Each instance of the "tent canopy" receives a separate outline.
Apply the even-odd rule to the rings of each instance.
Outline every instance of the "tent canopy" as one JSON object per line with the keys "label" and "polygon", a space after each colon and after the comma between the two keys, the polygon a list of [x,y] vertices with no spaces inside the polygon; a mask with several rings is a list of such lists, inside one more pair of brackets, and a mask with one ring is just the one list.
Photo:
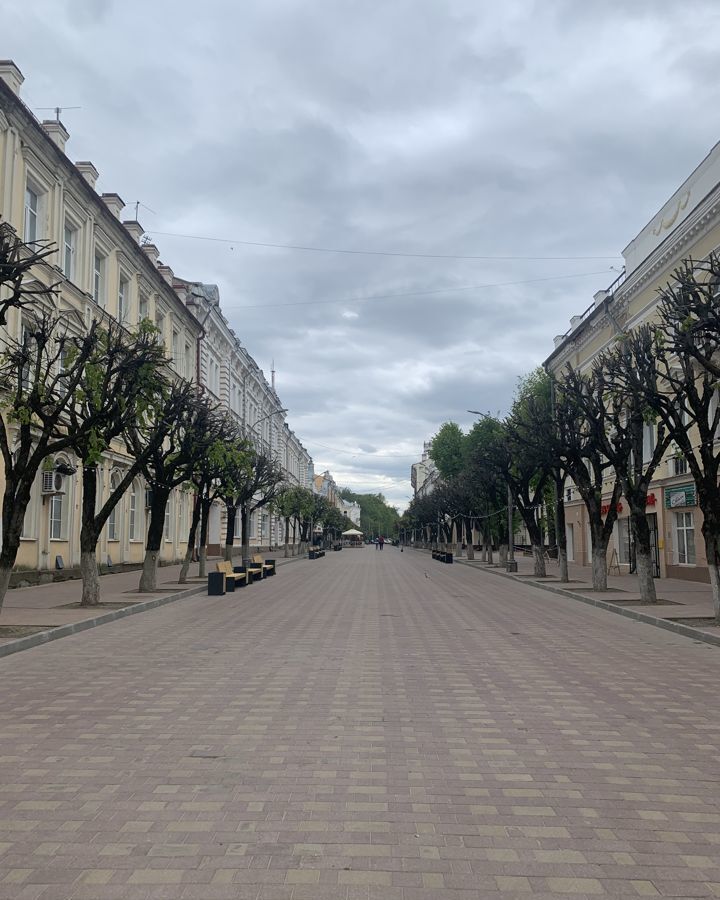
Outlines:
{"label": "tent canopy", "polygon": [[350,529],[343,532],[342,531],[342,536],[360,536],[364,533],[356,529]]}

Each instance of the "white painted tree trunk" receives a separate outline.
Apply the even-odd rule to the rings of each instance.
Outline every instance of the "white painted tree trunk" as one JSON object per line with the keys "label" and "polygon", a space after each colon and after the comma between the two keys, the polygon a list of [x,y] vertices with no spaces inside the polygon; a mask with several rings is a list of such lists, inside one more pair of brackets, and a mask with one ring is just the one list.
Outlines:
{"label": "white painted tree trunk", "polygon": [[80,566],[82,581],[82,587],[81,606],[97,606],[100,601],[100,593],[99,574],[97,560],[95,550],[91,551],[81,551]]}
{"label": "white painted tree trunk", "polygon": [[638,579],[640,595],[642,603],[652,603],[656,602],[656,593],[653,572],[652,558],[650,554],[642,552],[636,548],[636,568]]}
{"label": "white painted tree trunk", "polygon": [[157,588],[157,567],[159,552],[152,550],[146,550],[143,564],[143,568],[139,586],[139,592],[154,592]]}
{"label": "white painted tree trunk", "polygon": [[2,604],[9,586],[12,571],[12,567],[4,566],[0,568],[0,609],[2,609]]}
{"label": "white painted tree trunk", "polygon": [[717,564],[709,563],[708,565],[712,594],[714,612],[716,620],[720,623],[720,573]]}
{"label": "white painted tree trunk", "polygon": [[499,544],[499,565],[504,568],[507,564],[508,552],[508,544]]}
{"label": "white painted tree trunk", "polygon": [[545,560],[542,547],[533,543],[532,548],[534,563],[534,575],[537,577],[546,577],[546,571]]}
{"label": "white painted tree trunk", "polygon": [[198,558],[199,556],[199,577],[205,577],[207,573],[206,571],[207,559],[207,549],[204,545],[199,548]]}
{"label": "white painted tree trunk", "polygon": [[592,578],[594,591],[607,591],[607,548],[592,547]]}

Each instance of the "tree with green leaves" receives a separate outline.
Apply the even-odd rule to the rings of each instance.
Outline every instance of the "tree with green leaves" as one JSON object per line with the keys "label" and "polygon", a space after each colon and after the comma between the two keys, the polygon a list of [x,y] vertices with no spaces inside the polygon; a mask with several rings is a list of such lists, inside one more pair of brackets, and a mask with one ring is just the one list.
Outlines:
{"label": "tree with green leaves", "polygon": [[32,486],[41,468],[58,453],[72,447],[73,436],[69,429],[70,413],[88,362],[97,352],[98,336],[96,322],[84,333],[73,332],[67,319],[48,313],[39,312],[27,316],[20,341],[6,339],[6,345],[0,357],[0,445],[4,466],[4,488],[2,506],[2,547],[0,551],[0,609],[4,599],[19,549],[25,515],[30,502]]}
{"label": "tree with green leaves", "polygon": [[[149,455],[161,445],[177,411],[165,403],[170,390],[169,369],[155,327],[143,322],[133,333],[112,319],[95,329],[96,339],[68,409],[68,431],[71,437],[70,444],[82,466],[81,545],[82,606],[94,606],[100,603],[100,588],[97,558],[97,543],[110,514],[134,479],[143,468]],[[98,470],[113,442],[122,438],[133,454],[133,458],[103,502],[98,504]],[[146,436],[142,447],[140,435]]]}
{"label": "tree with green leaves", "polygon": [[464,466],[464,458],[463,449],[465,436],[459,426],[453,422],[446,422],[432,439],[429,454],[443,479],[450,480],[460,475]]}

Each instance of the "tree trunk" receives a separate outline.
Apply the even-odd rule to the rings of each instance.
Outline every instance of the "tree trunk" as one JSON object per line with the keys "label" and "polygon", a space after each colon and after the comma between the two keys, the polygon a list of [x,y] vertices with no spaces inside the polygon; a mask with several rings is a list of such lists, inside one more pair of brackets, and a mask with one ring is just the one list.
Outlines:
{"label": "tree trunk", "polygon": [[718,563],[719,556],[718,549],[718,540],[716,536],[716,530],[713,516],[707,513],[703,510],[705,517],[702,528],[704,538],[707,562],[712,594],[714,614],[717,622],[720,623],[720,567]]}
{"label": "tree trunk", "polygon": [[187,582],[187,577],[190,565],[192,561],[195,545],[195,541],[201,513],[202,500],[199,491],[195,498],[186,551],[179,578],[179,583],[184,584]]}
{"label": "tree trunk", "polygon": [[99,573],[97,561],[97,544],[99,537],[99,532],[95,527],[95,518],[97,502],[97,469],[93,466],[84,466],[82,476],[81,531],[80,538],[82,591],[81,606],[97,606],[100,601]]}
{"label": "tree trunk", "polygon": [[29,502],[29,492],[16,490],[12,484],[8,483],[3,501],[2,522],[2,549],[0,553],[0,611],[9,585],[11,574],[17,558],[25,513]]}
{"label": "tree trunk", "polygon": [[555,507],[555,520],[556,538],[558,550],[558,556],[559,578],[560,582],[565,583],[569,581],[567,549],[566,521],[565,516],[564,501],[562,493],[562,483],[557,492]]}
{"label": "tree trunk", "polygon": [[250,530],[250,519],[249,504],[243,503],[241,509],[241,527],[242,533],[241,538],[242,550],[241,550],[243,562],[245,565],[245,560],[250,558],[249,532]]}
{"label": "tree trunk", "polygon": [[232,554],[235,536],[235,524],[236,508],[234,502],[226,503],[226,531],[224,553],[224,558],[227,562],[232,560]]}
{"label": "tree trunk", "polygon": [[87,607],[98,606],[100,602],[100,595],[99,572],[95,547],[91,550],[81,550],[80,568],[81,572],[82,584],[81,607]]}
{"label": "tree trunk", "polygon": [[499,563],[500,567],[505,568],[507,563],[508,553],[508,545],[503,543],[499,545]]}
{"label": "tree trunk", "polygon": [[652,567],[650,532],[643,502],[642,509],[631,509],[631,527],[635,545],[636,568],[638,579],[641,600],[643,604],[656,602],[656,593]]}
{"label": "tree trunk", "polygon": [[607,546],[592,546],[592,575],[593,589],[597,591],[607,591]]}
{"label": "tree trunk", "polygon": [[546,570],[543,546],[533,543],[532,545],[532,549],[534,561],[534,577],[546,577]]}
{"label": "tree trunk", "polygon": [[199,570],[199,577],[206,577],[207,550],[209,519],[212,506],[212,501],[206,497],[202,502],[200,529],[200,544],[198,552]]}
{"label": "tree trunk", "polygon": [[286,515],[285,519],[284,536],[284,558],[288,558],[289,554],[289,539],[290,517]]}
{"label": "tree trunk", "polygon": [[468,560],[474,560],[473,534],[472,519],[466,519],[465,524],[467,551],[467,556]]}
{"label": "tree trunk", "polygon": [[165,513],[170,491],[164,488],[160,490],[157,485],[153,485],[153,499],[150,516],[150,521],[142,572],[138,590],[142,593],[157,591],[157,570],[165,523]]}

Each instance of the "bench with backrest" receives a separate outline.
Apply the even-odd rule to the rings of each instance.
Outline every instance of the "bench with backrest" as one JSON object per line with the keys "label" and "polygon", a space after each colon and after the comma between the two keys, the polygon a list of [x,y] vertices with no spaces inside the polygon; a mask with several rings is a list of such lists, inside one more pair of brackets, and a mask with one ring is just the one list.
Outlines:
{"label": "bench with backrest", "polygon": [[263,571],[264,576],[271,576],[275,574],[275,560],[263,560],[262,556],[258,554],[252,556],[253,565],[261,566]]}
{"label": "bench with backrest", "polygon": [[254,559],[250,558],[243,558],[243,567],[248,573],[252,581],[257,581],[262,579],[265,575],[265,573],[262,566],[254,562]]}
{"label": "bench with backrest", "polygon": [[247,575],[234,572],[231,561],[226,560],[216,563],[216,571],[224,573],[225,579],[225,589],[230,592],[234,591],[236,587],[240,587],[245,586],[248,582]]}

